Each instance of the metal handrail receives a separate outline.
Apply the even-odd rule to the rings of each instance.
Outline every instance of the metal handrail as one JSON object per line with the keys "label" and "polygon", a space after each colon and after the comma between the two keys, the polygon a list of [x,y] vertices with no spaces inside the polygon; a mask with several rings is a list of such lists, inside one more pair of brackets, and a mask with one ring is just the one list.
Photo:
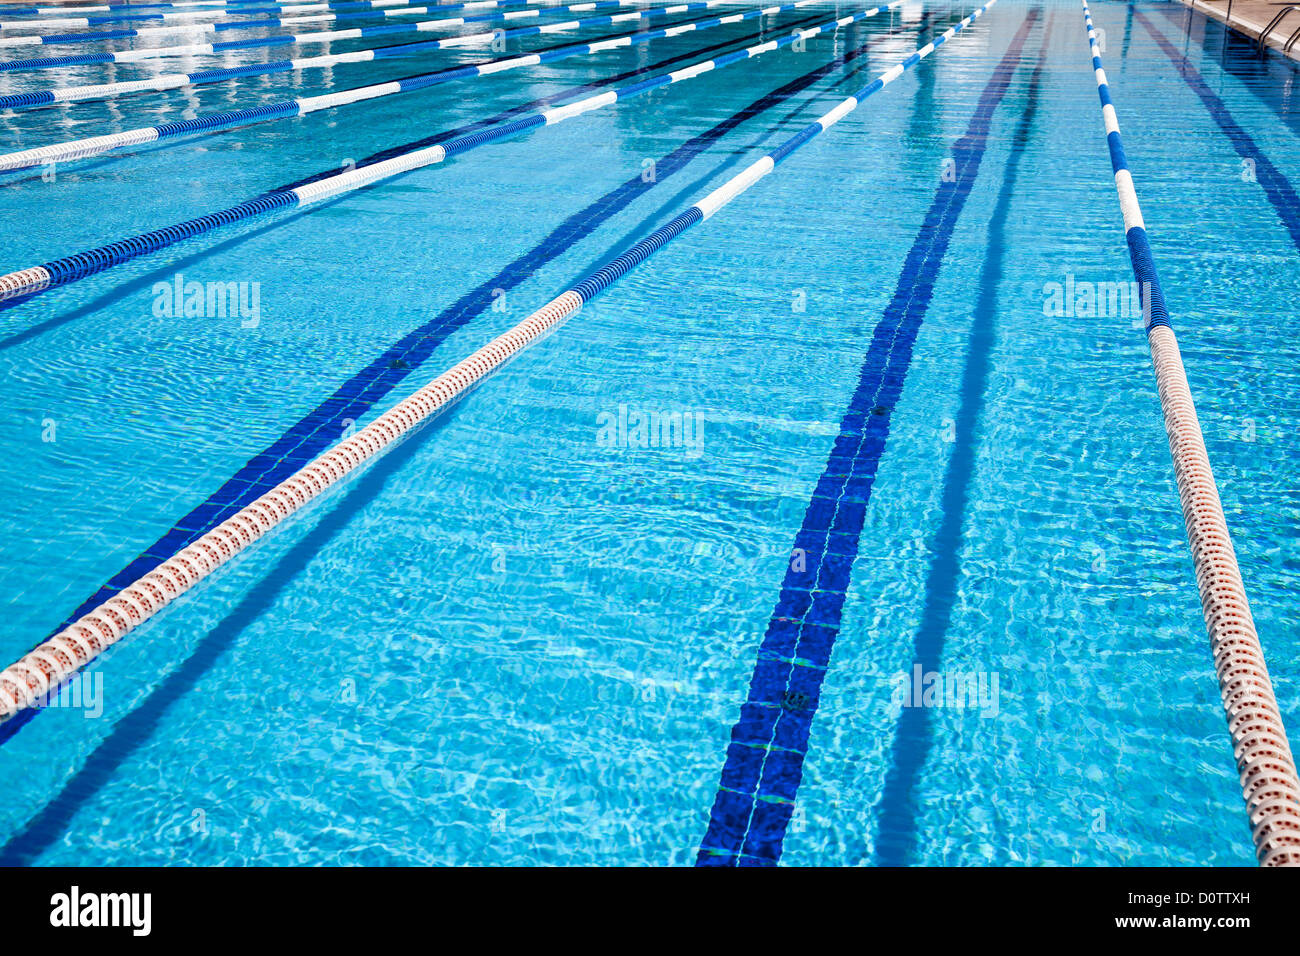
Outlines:
{"label": "metal handrail", "polygon": [[[1292,4],[1279,11],[1259,35],[1258,40],[1258,52],[1262,56],[1266,48],[1266,40],[1276,26],[1292,11],[1300,11],[1300,5]],[[1289,53],[1291,47],[1300,35],[1300,27],[1288,39],[1283,47],[1283,53]]]}

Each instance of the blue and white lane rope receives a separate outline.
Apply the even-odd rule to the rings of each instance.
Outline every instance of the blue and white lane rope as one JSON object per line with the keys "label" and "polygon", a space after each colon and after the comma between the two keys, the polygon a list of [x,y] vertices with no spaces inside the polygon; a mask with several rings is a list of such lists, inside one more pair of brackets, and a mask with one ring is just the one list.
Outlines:
{"label": "blue and white lane rope", "polygon": [[223,17],[233,15],[272,14],[288,12],[316,12],[333,8],[335,4],[323,3],[285,5],[280,4],[266,3],[261,5],[241,7],[237,10],[227,8],[217,9],[146,13],[115,12],[102,15],[82,17],[62,17],[55,19],[39,19],[0,21],[0,31],[60,28],[60,29],[81,28],[128,22],[160,22],[185,21],[206,16],[216,16]]}
{"label": "blue and white lane rope", "polygon": [[[23,47],[41,45],[64,45],[130,38],[148,38],[173,34],[218,33],[241,30],[279,28],[363,19],[407,17],[435,13],[450,13],[521,6],[549,5],[554,0],[475,0],[460,3],[440,4],[420,0],[417,5],[353,12],[325,13],[296,17],[282,17],[247,20],[229,20],[212,23],[197,23],[80,33],[66,33],[32,36],[0,37],[0,48]],[[0,68],[12,68],[1,63]]]}
{"label": "blue and white lane rope", "polygon": [[[608,39],[564,46],[538,53],[503,58],[321,95],[198,116],[187,120],[43,146],[0,155],[0,172],[87,158],[120,149],[174,137],[274,121],[420,89],[458,79],[487,75],[575,56],[591,54],[788,12],[823,2],[820,0],[797,0],[793,3],[751,10]],[[860,19],[899,5],[901,0],[855,16]],[[794,33],[780,45],[793,41]]]}
{"label": "blue and white lane rope", "polygon": [[239,15],[319,12],[335,9],[367,9],[366,3],[375,4],[368,9],[380,9],[396,6],[406,6],[423,0],[350,0],[346,2],[282,3],[266,0],[259,4],[241,5],[237,8],[223,8],[132,14],[124,12],[109,13],[105,15],[82,17],[61,17],[57,19],[37,19],[0,21],[0,30],[21,30],[59,28],[81,28],[122,22],[191,20],[203,17],[224,17]]}
{"label": "blue and white lane rope", "polygon": [[0,109],[24,109],[59,103],[106,99],[137,92],[158,92],[190,86],[311,69],[330,68],[339,64],[366,62],[420,52],[480,45],[493,39],[508,40],[669,16],[708,9],[730,3],[732,0],[694,0],[690,2],[665,7],[579,19],[386,47],[201,71],[183,74],[162,74],[143,80],[50,89],[0,96]]}
{"label": "blue and white lane rope", "polygon": [[241,6],[267,2],[267,0],[187,0],[189,2],[133,4],[101,4],[74,6],[12,6],[0,7],[0,16],[41,16],[75,14],[81,14],[159,9],[218,8],[232,7],[236,9]]}
{"label": "blue and white lane rope", "polygon": [[[155,58],[215,54],[247,49],[330,43],[334,41],[432,31],[497,20],[535,19],[555,14],[584,12],[638,6],[643,0],[587,0],[565,5],[515,10],[497,10],[476,15],[453,17],[398,24],[384,24],[345,29],[149,48],[112,52],[23,59],[0,63],[0,72],[48,69],[77,65],[108,63],[133,63]],[[436,7],[425,8],[438,11]]]}
{"label": "blue and white lane rope", "polygon": [[562,59],[636,45],[792,11],[817,3],[821,0],[797,0],[793,3],[750,10],[591,42],[563,46],[533,54],[509,56],[481,63],[456,67],[331,93],[196,116],[186,120],[64,142],[0,155],[0,172],[86,158],[119,149],[186,135],[290,118],[401,92],[408,92],[459,79],[471,78]]}
{"label": "blue and white lane rope", "polygon": [[550,332],[620,278],[696,224],[705,221],[769,173],[793,153],[853,111],[861,102],[889,84],[992,7],[997,0],[991,0],[863,88],[602,267],[390,409],[369,425],[322,454],[216,528],[0,672],[0,720],[6,720],[32,704],[193,586],[317,497],[387,449],[427,419],[445,409],[523,349]]}
{"label": "blue and white lane rope", "polygon": [[[427,167],[492,142],[566,120],[673,83],[684,81],[850,24],[901,5],[907,0],[895,0],[890,4],[851,15],[711,59],[629,85],[540,110],[424,148],[408,151],[384,160],[295,187],[272,191],[233,207],[94,249],[0,276],[0,302],[32,296],[230,224],[270,212],[302,207],[421,168]],[[631,38],[603,42],[626,44]]]}
{"label": "blue and white lane rope", "polygon": [[[78,15],[95,13],[128,12],[175,9],[180,10],[215,10],[221,15],[238,12],[240,8],[273,5],[285,5],[292,0],[189,0],[189,2],[175,2],[100,4],[91,4],[60,6],[32,6],[22,7],[10,6],[0,7],[0,15],[28,16],[32,17]],[[306,0],[296,0],[300,4]]]}
{"label": "blue and white lane rope", "polygon": [[[0,15],[61,16],[69,14],[82,14],[116,12],[133,12],[158,9],[197,10],[212,10],[221,15],[239,13],[241,9],[265,6],[290,6],[309,5],[303,0],[187,0],[187,2],[174,2],[99,4],[39,7],[0,7]],[[316,0],[315,6],[346,7],[372,6],[378,9],[413,0]]]}
{"label": "blue and white lane rope", "polygon": [[268,29],[381,17],[392,18],[517,6],[549,5],[554,0],[474,0],[459,3],[439,4],[426,0],[403,0],[404,6],[353,12],[331,12],[295,17],[277,17],[248,20],[225,20],[212,23],[197,23],[73,33],[0,37],[0,48],[24,47],[42,45],[64,45],[122,39],[159,37],[174,34],[218,33],[239,30]]}
{"label": "blue and white lane rope", "polygon": [[[535,53],[509,56],[474,64],[449,68],[320,95],[204,114],[179,121],[32,148],[0,156],[0,172],[96,156],[114,150],[197,133],[210,132],[285,119],[389,95],[415,91],[459,79],[472,78],[580,55],[591,54],[727,25],[767,15],[773,15],[812,5],[820,0],[798,0],[794,3],[710,18],[584,43],[567,45]],[[692,9],[718,5],[726,0],[695,3]],[[662,10],[642,11],[646,17],[660,14]],[[663,8],[679,13],[686,7]]]}
{"label": "blue and white lane rope", "polygon": [[1083,1],[1084,16],[1114,177],[1134,276],[1142,292],[1148,338],[1164,420],[1206,625],[1258,859],[1263,866],[1300,866],[1300,782],[1244,588],[1175,335],[1172,329],[1124,148],[1088,5]]}
{"label": "blue and white lane rope", "polygon": [[0,15],[61,15],[69,13],[88,13],[156,9],[169,9],[225,7],[238,8],[244,6],[264,4],[269,0],[181,0],[181,2],[94,4],[74,6],[12,6],[0,7]]}

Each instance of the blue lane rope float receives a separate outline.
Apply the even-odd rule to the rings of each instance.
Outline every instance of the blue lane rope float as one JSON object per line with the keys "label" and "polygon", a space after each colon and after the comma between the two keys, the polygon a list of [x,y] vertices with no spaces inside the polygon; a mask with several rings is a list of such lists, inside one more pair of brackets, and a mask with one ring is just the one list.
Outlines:
{"label": "blue lane rope float", "polygon": [[[58,28],[80,28],[125,22],[192,20],[200,17],[261,14],[306,13],[334,10],[383,9],[410,5],[428,0],[350,0],[340,3],[326,2],[291,4],[265,1],[260,4],[242,4],[237,8],[213,8],[166,12],[143,13],[113,12],[107,15],[80,17],[62,17],[55,19],[39,19],[0,21],[0,31]],[[136,10],[134,6],[125,10]]]}
{"label": "blue lane rope float", "polygon": [[520,38],[663,17],[709,9],[733,0],[693,0],[670,6],[524,27],[372,49],[179,74],[163,74],[143,80],[50,89],[0,96],[0,109],[24,109],[60,103],[105,99],[136,92],[158,92],[191,86],[312,69],[330,68],[345,63],[359,63],[429,51],[479,45],[493,39],[505,41]]}
{"label": "blue lane rope float", "polygon": [[[518,6],[548,5],[554,0],[472,0],[468,2],[441,4],[420,0],[402,0],[415,5],[377,9],[368,9],[357,12],[325,13],[306,16],[220,21],[213,23],[196,23],[76,33],[6,37],[0,38],[0,48],[45,45],[62,45],[120,39],[153,37],[177,33],[215,33],[239,30],[291,27],[303,24],[337,22],[380,17],[390,18]],[[0,63],[0,69],[8,68]]]}
{"label": "blue lane rope float", "polygon": [[478,15],[453,17],[399,24],[390,24],[298,34],[290,34],[235,40],[111,52],[22,59],[0,63],[0,72],[36,70],[105,63],[133,63],[155,58],[217,54],[246,49],[333,43],[337,41],[416,32],[426,32],[497,20],[533,19],[560,13],[577,13],[637,6],[643,0],[587,0],[566,5],[515,10],[496,10]]}
{"label": "blue lane rope float", "polygon": [[[486,144],[542,127],[556,124],[597,109],[761,55],[875,15],[900,5],[906,0],[895,0],[890,4],[846,16],[664,74],[547,109],[528,112],[518,117],[420,149],[402,152],[387,159],[292,188],[276,190],[224,210],[116,242],[98,248],[0,276],[0,302],[28,298],[230,224],[274,211],[306,206],[411,171],[438,163]],[[806,5],[820,0],[801,0]]]}
{"label": "blue lane rope float", "polygon": [[1147,336],[1202,606],[1258,860],[1264,866],[1300,866],[1300,781],[1248,602],[1177,343],[1172,327],[1126,155],[1088,4],[1083,0],[1083,13],[1106,136],[1133,273],[1141,291]]}
{"label": "blue lane rope float", "polygon": [[563,46],[530,54],[504,57],[482,63],[444,69],[397,80],[391,80],[327,94],[196,116],[185,120],[48,145],[0,155],[0,172],[97,156],[111,151],[197,133],[218,131],[289,118],[434,86],[445,82],[488,75],[563,59],[626,47],[797,10],[822,0],[798,0],[788,4],[751,10],[610,38]]}
{"label": "blue lane rope float", "polygon": [[512,357],[559,326],[595,296],[692,227],[708,219],[816,137],[854,111],[861,102],[889,84],[991,8],[997,0],[991,0],[774,149],[509,330],[502,333],[350,437],[321,454],[243,509],[0,673],[0,720],[6,720],[27,708],[164,607],[328,489],[392,446],[424,421],[448,407]]}

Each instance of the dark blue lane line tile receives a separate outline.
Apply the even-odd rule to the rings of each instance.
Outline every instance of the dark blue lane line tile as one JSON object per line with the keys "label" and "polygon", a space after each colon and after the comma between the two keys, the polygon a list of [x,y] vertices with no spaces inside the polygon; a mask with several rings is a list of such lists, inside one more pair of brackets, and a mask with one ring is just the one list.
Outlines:
{"label": "dark blue lane line tile", "polygon": [[1263,189],[1284,227],[1288,230],[1296,247],[1300,251],[1300,198],[1291,184],[1260,149],[1246,130],[1239,125],[1220,97],[1211,89],[1190,59],[1184,56],[1154,25],[1142,11],[1135,11],[1136,17],[1171,61],[1183,79],[1201,101],[1241,158],[1250,160],[1254,165],[1256,180]]}
{"label": "dark blue lane line tile", "polygon": [[[493,290],[515,288],[639,197],[686,167],[711,144],[750,119],[769,110],[867,52],[866,42],[768,93],[688,141],[658,161],[654,181],[646,182],[639,173],[564,221],[539,244],[406,336],[342,385],[331,396],[250,461],[231,478],[77,608],[56,631],[68,625],[217,526],[226,517],[263,494],[298,467],[289,457],[311,458],[340,438],[346,419],[357,420],[432,355],[445,339],[491,304]],[[40,711],[28,708],[0,726],[0,745],[11,738]],[[699,50],[634,71],[657,70],[682,59],[696,58],[707,51]],[[816,13],[806,22],[825,17]]]}
{"label": "dark blue lane line tile", "polygon": [[760,649],[740,718],[733,728],[719,787],[696,864],[710,866],[772,866],[778,862],[802,773],[810,729],[836,636],[874,478],[887,441],[891,412],[900,397],[915,342],[954,229],[979,172],[993,118],[1021,61],[1024,45],[1041,12],[1031,8],[985,88],[965,134],[952,147],[957,172],[953,182],[941,182],[904,263],[895,293],[873,335],[838,436],[792,548],[805,551],[804,561],[788,563],[778,601]]}
{"label": "dark blue lane line tile", "polygon": [[[1013,136],[1011,150],[990,222],[960,391],[960,403],[955,418],[953,448],[944,476],[940,525],[931,544],[931,558],[920,625],[914,638],[913,659],[905,669],[910,673],[918,663],[925,673],[938,672],[957,597],[966,510],[979,446],[979,424],[983,412],[992,351],[996,343],[999,287],[1004,273],[1003,263],[1008,219],[1023,154],[1028,147],[1038,106],[1045,55],[1040,52],[1028,86],[1025,104]],[[929,710],[923,706],[903,707],[896,726],[889,767],[876,812],[875,865],[899,866],[911,863],[916,842],[918,809],[913,796],[933,744]],[[1046,26],[1043,48],[1049,46],[1055,15]]]}

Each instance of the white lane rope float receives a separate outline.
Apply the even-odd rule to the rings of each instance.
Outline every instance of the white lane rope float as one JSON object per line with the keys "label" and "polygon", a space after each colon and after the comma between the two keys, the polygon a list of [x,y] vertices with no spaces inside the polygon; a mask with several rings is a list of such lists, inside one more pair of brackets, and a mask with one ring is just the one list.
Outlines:
{"label": "white lane rope float", "polygon": [[321,455],[207,534],[0,672],[0,722],[30,706],[163,608],[307,504],[402,438],[425,420],[446,408],[520,351],[554,329],[624,275],[693,226],[711,217],[810,141],[850,114],[866,99],[883,89],[982,15],[998,1],[991,0],[917,50],[665,224],[509,330],[495,338],[378,417],[375,421]]}
{"label": "white lane rope float", "polygon": [[[275,190],[233,207],[19,271],[0,276],[0,302],[32,296],[224,226],[273,211],[299,208],[418,169],[436,164],[486,144],[542,127],[559,123],[667,85],[684,81],[840,28],[901,5],[905,0],[895,0],[890,4],[863,11],[694,64],[672,72],[542,110],[536,110],[473,132],[455,136],[429,147],[406,151],[384,160],[295,187]],[[624,46],[632,38],[621,38]]]}
{"label": "white lane rope float", "polygon": [[[148,79],[68,87],[58,87],[0,96],[0,109],[26,109],[53,104],[107,99],[138,92],[160,92],[191,86],[312,69],[324,69],[347,63],[359,63],[437,50],[481,46],[494,40],[503,41],[671,16],[704,10],[727,4],[731,0],[694,0],[690,2],[651,9],[564,21],[363,50],[184,73],[159,74]],[[403,29],[425,32],[435,29],[446,21],[437,20],[403,25]],[[573,10],[596,8],[597,2],[575,4]]]}
{"label": "white lane rope float", "polygon": [[[442,18],[407,24],[384,25],[208,43],[158,47],[113,52],[23,59],[0,63],[0,72],[52,69],[73,65],[89,65],[103,63],[133,63],[156,58],[218,54],[247,49],[266,49],[278,46],[328,44],[336,41],[415,32],[429,32],[497,20],[538,19],[549,15],[631,7],[641,4],[645,0],[587,0],[566,5],[504,11],[498,10],[478,15]],[[726,0],[713,0],[718,5]]]}
{"label": "white lane rope float", "polygon": [[[120,149],[178,137],[280,120],[409,92],[460,79],[474,78],[577,56],[587,55],[738,23],[757,18],[774,16],[819,4],[824,0],[797,0],[793,3],[756,9],[603,40],[563,46],[538,53],[504,57],[482,63],[450,68],[396,80],[389,80],[331,93],[195,116],[185,120],[42,146],[0,155],[0,172],[89,158]],[[890,9],[898,3],[876,9]]]}
{"label": "white lane rope float", "polygon": [[[305,16],[179,24],[81,33],[0,37],[0,48],[100,42],[111,40],[155,37],[178,33],[195,34],[289,27],[381,17],[388,18],[492,9],[514,6],[551,5],[555,0],[470,0],[460,3],[438,4],[425,0],[400,0],[405,5],[348,12],[321,13]],[[47,58],[54,65],[78,65],[96,62],[114,62],[102,60],[81,60],[75,55]],[[13,65],[27,61],[12,61],[0,64],[0,70],[27,69]],[[355,6],[353,4],[335,4],[334,8]]]}
{"label": "white lane rope float", "polygon": [[61,29],[92,27],[115,23],[148,21],[155,22],[189,21],[204,17],[224,17],[274,13],[314,13],[332,10],[369,10],[375,12],[388,8],[409,6],[418,3],[428,3],[430,0],[355,0],[351,2],[283,3],[267,0],[265,2],[215,8],[189,9],[169,12],[129,13],[142,8],[131,7],[106,12],[96,16],[70,17],[63,16],[55,19],[29,19],[0,21],[0,31],[60,28]]}
{"label": "white lane rope float", "polygon": [[71,66],[84,66],[106,62],[117,64],[154,60],[170,56],[203,56],[209,53],[227,53],[243,49],[268,49],[274,47],[295,47],[400,34],[422,33],[496,20],[534,20],[556,13],[587,13],[591,10],[605,10],[623,7],[634,7],[643,0],[589,0],[584,3],[566,4],[555,7],[535,7],[524,10],[497,10],[471,17],[444,17],[437,20],[423,20],[412,23],[381,23],[377,26],[358,26],[345,30],[319,30],[315,33],[266,36],[240,40],[223,40],[217,43],[188,43],[175,47],[149,47],[142,49],[124,49],[115,53],[84,53],[80,55],[39,57],[28,60],[12,60],[0,63],[0,72],[13,72],[17,70],[45,70]]}
{"label": "white lane rope float", "polygon": [[1084,17],[1114,176],[1135,279],[1144,293],[1144,315],[1163,416],[1204,616],[1243,793],[1259,862],[1265,866],[1300,866],[1300,781],[1249,606],[1178,346],[1170,321],[1123,144],[1087,1],[1083,0]]}
{"label": "white lane rope float", "polygon": [[262,5],[270,0],[182,0],[182,2],[99,4],[72,6],[8,6],[0,7],[0,15],[29,15],[33,16],[62,15],[69,13],[89,13],[121,10],[132,11],[154,9],[165,9],[254,6]]}
{"label": "white lane rope float", "polygon": [[[283,6],[293,4],[293,0],[214,0],[182,0],[182,2],[123,3],[46,6],[0,6],[0,16],[18,15],[38,17],[111,12],[135,12],[149,10],[180,9],[215,9],[236,12],[243,8],[255,8],[267,6]],[[369,5],[373,3],[380,8],[393,3],[409,2],[409,0],[350,0],[346,2],[328,1],[318,5],[334,7]]]}

